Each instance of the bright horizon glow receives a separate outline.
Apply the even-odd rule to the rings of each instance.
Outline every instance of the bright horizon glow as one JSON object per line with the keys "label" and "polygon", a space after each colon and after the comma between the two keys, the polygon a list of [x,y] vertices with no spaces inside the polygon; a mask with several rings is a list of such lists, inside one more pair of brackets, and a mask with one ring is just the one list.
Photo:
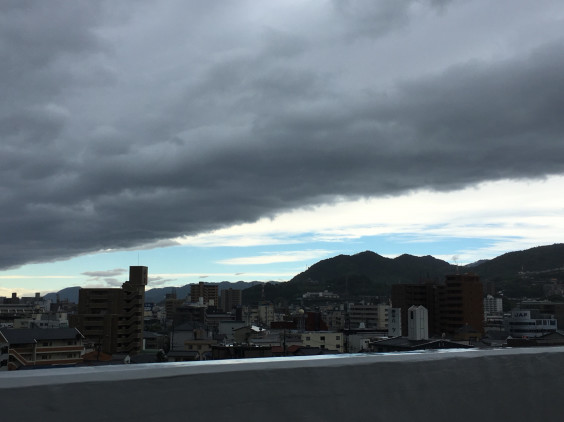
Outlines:
{"label": "bright horizon glow", "polygon": [[564,177],[559,176],[535,181],[507,181],[484,183],[476,187],[450,192],[412,192],[398,197],[357,199],[293,210],[253,223],[241,224],[207,233],[173,239],[177,246],[106,251],[56,262],[25,265],[19,268],[0,272],[0,296],[10,296],[13,291],[21,295],[52,292],[71,286],[93,287],[118,286],[127,279],[127,266],[140,264],[149,266],[150,281],[148,288],[183,285],[200,281],[212,282],[229,281],[286,281],[320,260],[343,254],[353,254],[368,250],[390,258],[406,253],[418,256],[429,255],[453,263],[464,265],[482,259],[491,259],[504,253],[563,242],[564,228],[564,207],[560,194],[564,189]]}

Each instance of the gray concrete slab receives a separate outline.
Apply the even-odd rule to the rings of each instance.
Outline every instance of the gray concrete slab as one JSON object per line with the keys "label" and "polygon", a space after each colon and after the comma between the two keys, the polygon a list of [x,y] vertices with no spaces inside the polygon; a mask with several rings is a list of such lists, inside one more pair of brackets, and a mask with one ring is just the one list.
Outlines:
{"label": "gray concrete slab", "polygon": [[425,421],[481,421],[507,420],[511,421],[562,420],[564,394],[561,388],[564,378],[564,348],[458,351],[373,355],[348,355],[295,358],[284,358],[75,368],[7,372],[0,374],[0,399],[2,420],[11,421],[124,421],[184,419],[194,421],[212,420],[253,421],[333,421],[372,420],[403,421],[413,419]]}

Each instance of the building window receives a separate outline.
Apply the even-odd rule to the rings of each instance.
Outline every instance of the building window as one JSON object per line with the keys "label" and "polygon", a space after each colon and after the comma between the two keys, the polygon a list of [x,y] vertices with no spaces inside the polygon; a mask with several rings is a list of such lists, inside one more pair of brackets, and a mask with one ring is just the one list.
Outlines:
{"label": "building window", "polygon": [[325,336],[320,336],[320,341],[325,341]]}
{"label": "building window", "polygon": [[336,336],[336,340],[340,340],[340,336]]}
{"label": "building window", "polygon": [[306,341],[310,341],[310,336],[306,336]]}

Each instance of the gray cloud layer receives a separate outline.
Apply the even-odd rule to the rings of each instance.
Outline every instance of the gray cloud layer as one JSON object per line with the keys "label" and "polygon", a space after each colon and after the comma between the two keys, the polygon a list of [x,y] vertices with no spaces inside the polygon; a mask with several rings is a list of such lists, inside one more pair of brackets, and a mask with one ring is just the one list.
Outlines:
{"label": "gray cloud layer", "polygon": [[338,1],[306,5],[298,11],[274,1],[260,7],[254,2],[210,6],[207,2],[136,2],[134,7],[127,2],[12,1],[0,4],[0,205],[0,268],[63,258],[107,248],[125,248],[154,243],[165,244],[170,237],[201,232],[309,204],[333,201],[335,197],[393,195],[416,189],[450,190],[489,180],[531,178],[564,173],[564,27],[557,17],[564,13],[558,1],[541,1],[543,7],[506,1],[490,6],[507,12],[507,22],[497,22],[486,2],[429,1],[425,2]]}

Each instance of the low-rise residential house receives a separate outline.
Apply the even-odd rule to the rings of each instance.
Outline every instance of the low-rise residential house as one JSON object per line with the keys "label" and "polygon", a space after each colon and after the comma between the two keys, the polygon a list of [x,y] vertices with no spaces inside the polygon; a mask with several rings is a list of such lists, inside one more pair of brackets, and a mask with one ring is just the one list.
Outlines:
{"label": "low-rise residential house", "polygon": [[9,369],[16,369],[26,366],[65,365],[73,365],[81,362],[84,351],[83,336],[76,328],[36,329],[1,329],[0,331],[9,344],[9,360],[8,365]]}
{"label": "low-rise residential house", "polygon": [[373,341],[385,338],[387,337],[387,331],[380,331],[372,329],[357,329],[353,330],[344,330],[343,333],[345,336],[345,347],[344,352],[353,353],[364,352],[368,350],[368,344]]}
{"label": "low-rise residential house", "polygon": [[212,348],[212,360],[231,359],[243,359],[250,358],[273,357],[272,348],[268,346],[240,345],[232,345],[226,346],[214,345]]}
{"label": "low-rise residential house", "polygon": [[7,302],[9,303],[3,302],[5,303],[0,303],[0,326],[7,326],[14,327],[14,322],[19,319],[26,318],[31,318],[31,317],[35,311],[35,307],[31,304],[26,304]]}
{"label": "low-rise residential house", "polygon": [[564,346],[564,331],[557,330],[542,335],[537,337],[529,338],[506,338],[507,346],[512,347],[528,347],[551,346]]}
{"label": "low-rise residential house", "polygon": [[186,322],[178,326],[174,326],[170,334],[170,342],[169,351],[178,351],[185,350],[184,346],[186,341],[197,339],[207,339],[208,335],[204,328],[203,324],[199,322],[191,321],[193,322]]}
{"label": "low-rise residential house", "polygon": [[168,350],[169,346],[169,339],[167,335],[158,333],[143,331],[143,351],[152,350]]}
{"label": "low-rise residential house", "polygon": [[344,336],[342,332],[320,331],[312,331],[312,332],[301,333],[302,342],[303,346],[337,351],[342,353],[344,349]]}
{"label": "low-rise residential house", "polygon": [[261,328],[254,325],[249,325],[251,326],[246,326],[233,330],[233,335],[234,343],[243,344],[249,344],[252,339],[260,338],[266,336],[267,332],[266,330]]}
{"label": "low-rise residential house", "polygon": [[[209,332],[215,333],[219,333],[219,326],[221,322],[226,321],[234,320],[235,316],[231,314],[226,313],[212,312],[206,312],[206,318],[205,322],[206,328]],[[209,307],[208,310],[209,311]]]}
{"label": "low-rise residential house", "polygon": [[249,343],[254,345],[261,346],[267,346],[271,347],[276,346],[280,346],[284,343],[279,333],[270,333],[263,337],[259,337],[250,339]]}
{"label": "low-rise residential house", "polygon": [[184,344],[184,348],[186,351],[195,352],[193,360],[209,360],[211,357],[212,346],[217,344],[216,340],[204,339],[194,339],[192,340],[186,340]]}
{"label": "low-rise residential house", "polygon": [[35,313],[29,318],[23,318],[14,320],[14,324],[13,328],[43,328],[47,329],[58,328],[69,328],[69,323],[66,312],[57,312],[55,313]]}
{"label": "low-rise residential house", "polygon": [[225,343],[232,343],[234,340],[234,336],[233,332],[237,329],[244,327],[246,325],[244,321],[230,320],[224,321],[219,321],[218,330],[218,335],[225,335]]}
{"label": "low-rise residential house", "polygon": [[434,350],[441,349],[464,348],[473,348],[474,346],[445,339],[424,339],[418,340],[410,339],[407,337],[396,337],[387,339],[379,340],[369,343],[369,350],[372,352],[397,352],[421,350]]}
{"label": "low-rise residential house", "polygon": [[172,351],[169,351],[166,355],[168,362],[181,362],[194,361],[198,361],[199,354],[197,351],[181,350],[176,350]]}

